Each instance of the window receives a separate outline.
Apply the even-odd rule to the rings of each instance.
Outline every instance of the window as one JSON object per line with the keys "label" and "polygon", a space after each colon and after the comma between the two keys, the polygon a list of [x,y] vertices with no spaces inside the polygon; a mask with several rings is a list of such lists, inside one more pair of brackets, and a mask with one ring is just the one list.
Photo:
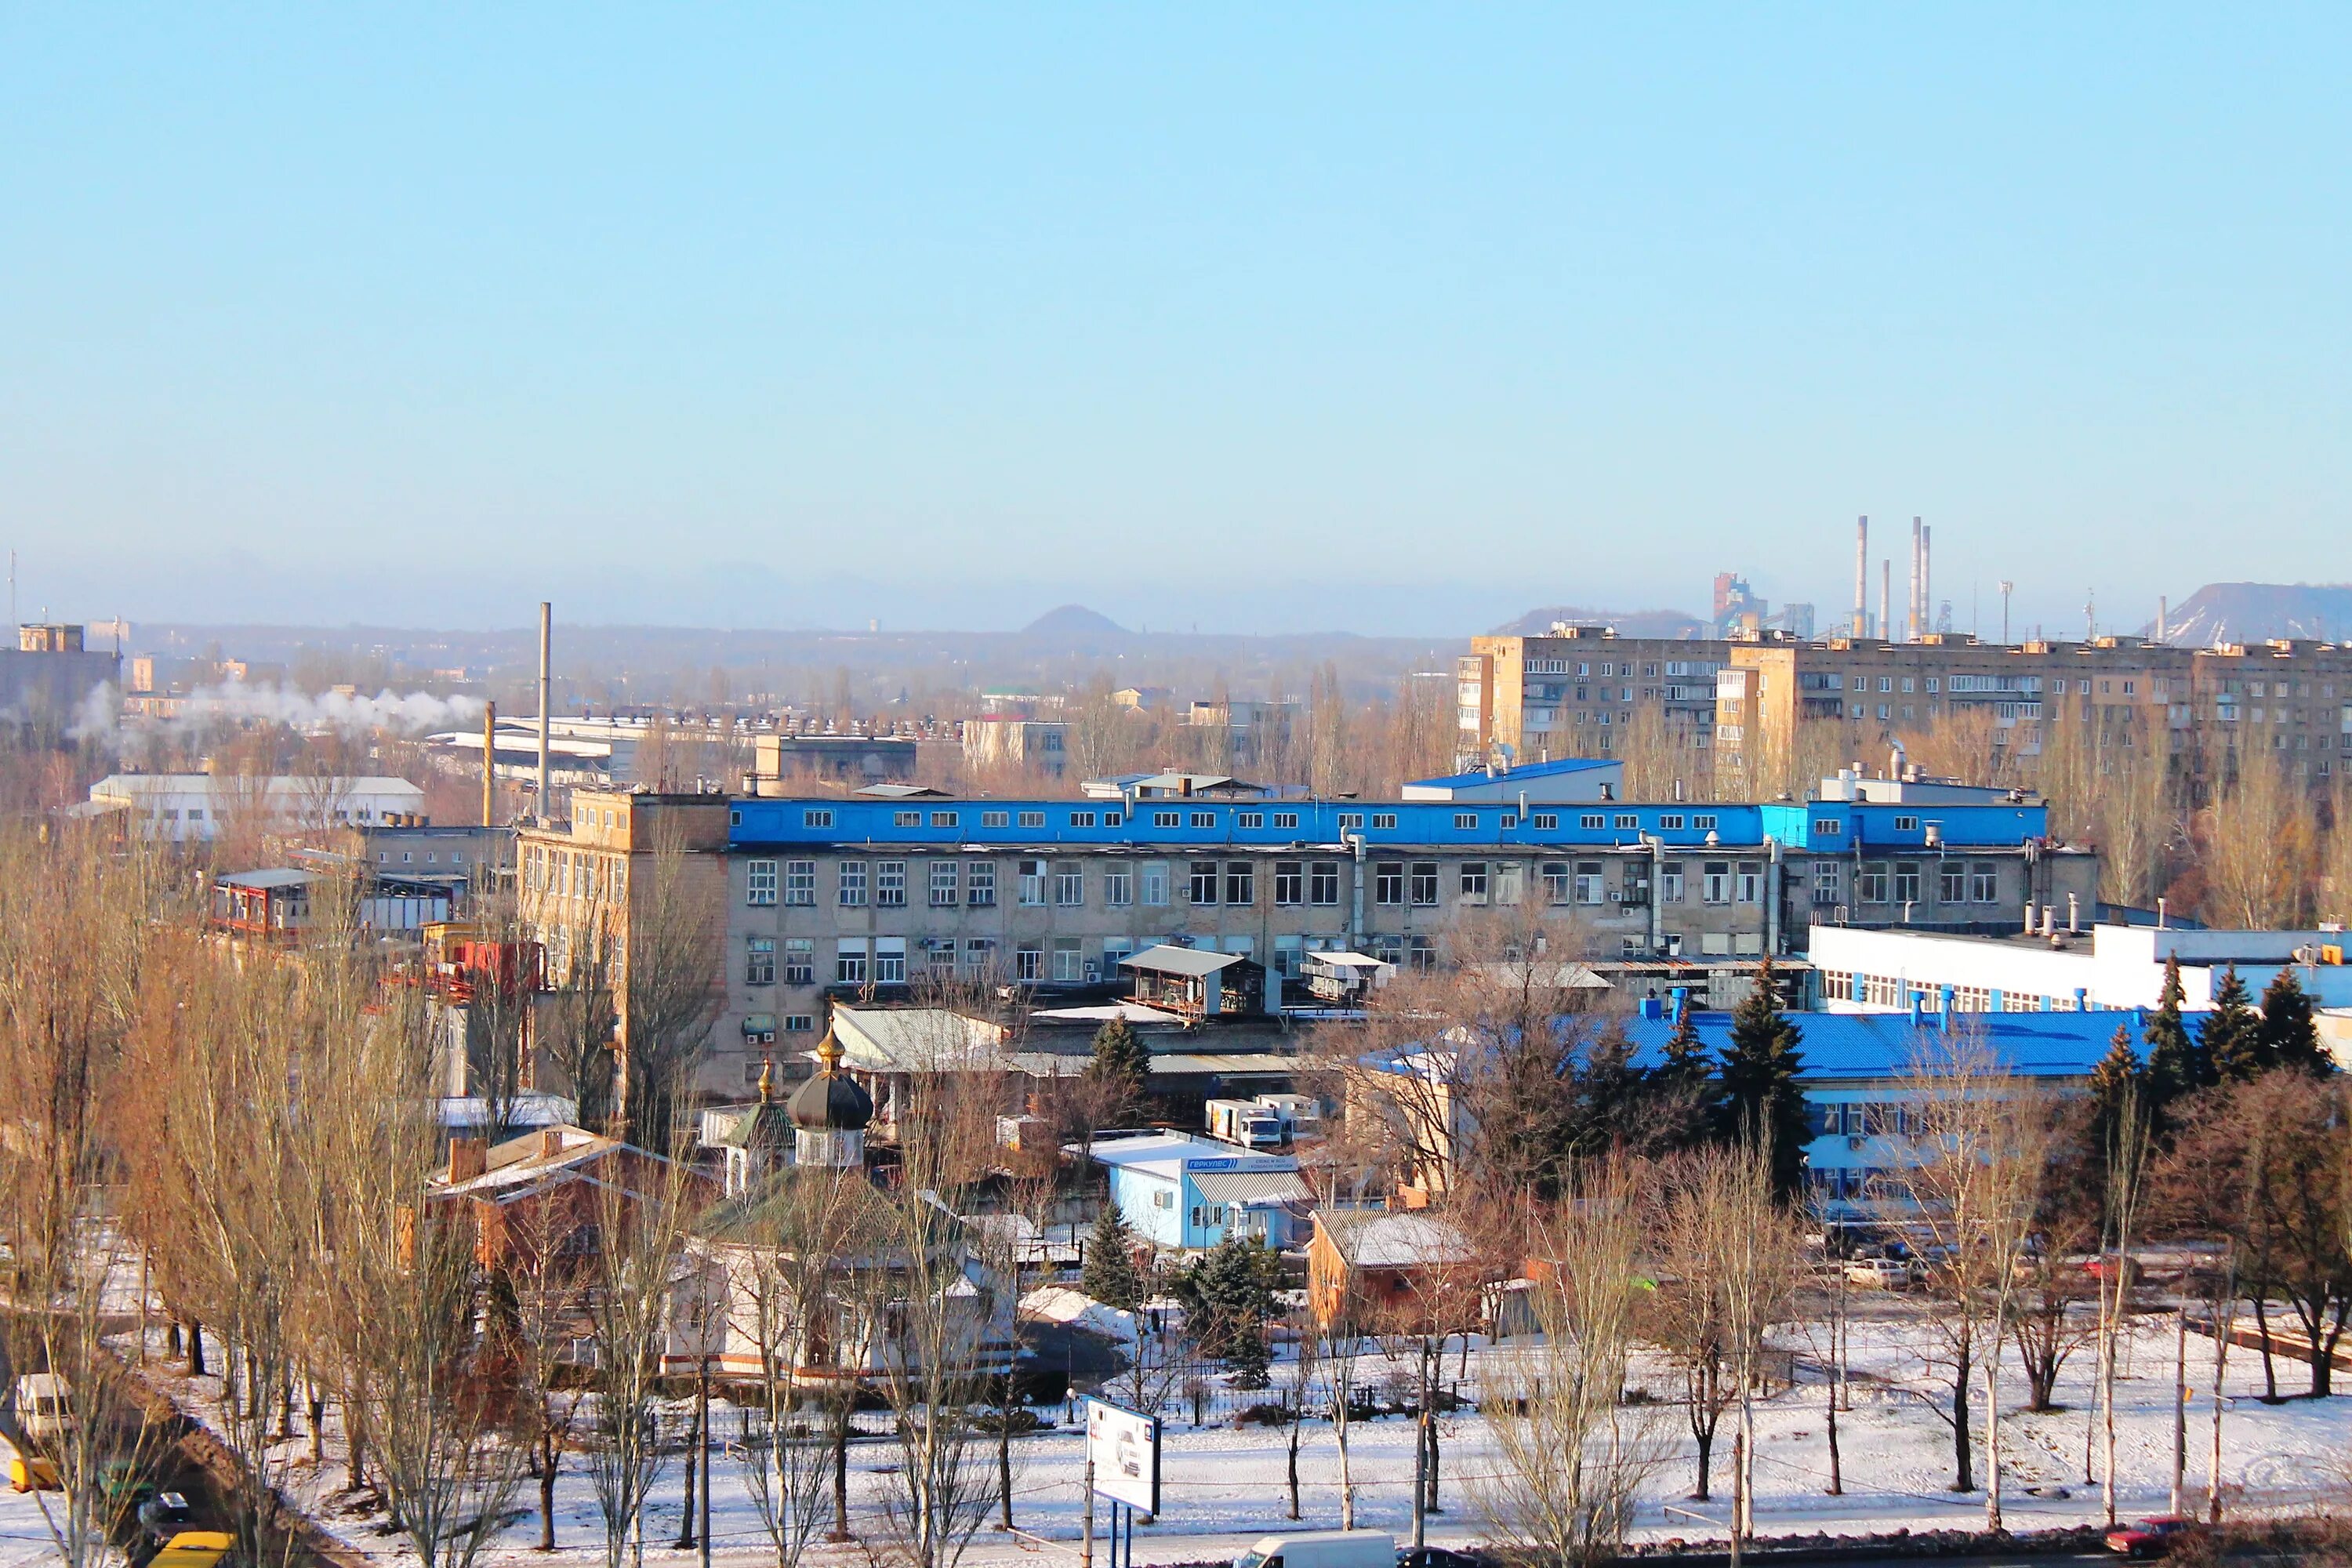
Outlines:
{"label": "window", "polygon": [[1681,831],[1685,826],[1685,816],[1681,814],[1665,814],[1659,818],[1659,828],[1663,831]]}
{"label": "window", "polygon": [[1215,814],[1211,811],[1193,811],[1189,814],[1189,826],[1193,828],[1213,828],[1216,825]]}
{"label": "window", "polygon": [[1914,693],[1915,689],[1914,678],[1904,677],[1901,680],[1900,690],[1906,694]]}
{"label": "window", "polygon": [[1685,889],[1685,867],[1680,861],[1664,861],[1660,864],[1660,879],[1659,898],[1665,902],[1683,902]]}
{"label": "window", "polygon": [[1131,869],[1124,865],[1113,865],[1106,868],[1104,874],[1104,900],[1107,907],[1122,908],[1129,906],[1133,900],[1133,878]]}
{"label": "window", "polygon": [[875,903],[877,908],[904,908],[907,902],[907,863],[903,860],[883,860],[875,863]]}
{"label": "window", "polygon": [[1500,815],[1499,827],[1507,831],[1516,828],[1518,825],[1517,814],[1514,812],[1506,812]]}
{"label": "window", "polygon": [[874,956],[874,981],[879,984],[903,984],[906,980],[906,952],[904,937],[885,937],[876,939]]}
{"label": "window", "polygon": [[1218,866],[1215,861],[1202,860],[1190,862],[1190,901],[1196,905],[1214,905],[1217,901],[1218,879]]}
{"label": "window", "polygon": [[978,975],[993,973],[996,965],[996,942],[994,939],[984,937],[971,937],[965,940],[963,947],[963,963],[966,973]]}
{"label": "window", "polygon": [[1813,903],[1822,906],[1833,906],[1841,901],[1843,865],[1840,861],[1822,859],[1813,865]]}
{"label": "window", "polygon": [[1439,901],[1439,879],[1437,862],[1412,862],[1411,868],[1411,904],[1415,907],[1435,907]]}
{"label": "window", "polygon": [[1938,887],[1938,898],[1943,903],[1957,903],[1965,901],[1967,879],[1967,865],[1963,862],[1946,860],[1939,864]]}
{"label": "window", "polygon": [[1402,905],[1405,898],[1405,868],[1401,862],[1381,862],[1374,865],[1374,895],[1376,904],[1386,906]]}
{"label": "window", "polygon": [[1009,813],[1003,811],[983,811],[982,815],[982,824],[984,828],[1003,828],[1010,826]]}
{"label": "window", "polygon": [[1153,826],[1160,828],[1175,828],[1181,825],[1181,814],[1175,811],[1154,811],[1153,816]]}
{"label": "window", "polygon": [[1231,905],[1244,906],[1255,903],[1255,880],[1254,863],[1247,861],[1227,862],[1225,875],[1225,902]]}
{"label": "window", "polygon": [[1702,901],[1708,904],[1722,904],[1729,901],[1731,864],[1727,862],[1704,862],[1702,869]]}
{"label": "window", "polygon": [[1086,977],[1081,940],[1076,938],[1055,938],[1052,950],[1052,978],[1058,983],[1076,983],[1084,981]]}
{"label": "window", "polygon": [[1042,859],[1024,859],[1019,862],[1019,887],[1018,900],[1021,905],[1030,907],[1043,906],[1045,902],[1046,862]]}
{"label": "window", "polygon": [[1070,814],[1069,824],[1072,827],[1093,827],[1097,826],[1097,815],[1095,811],[1074,811]]}
{"label": "window", "polygon": [[1916,903],[1919,900],[1920,888],[1919,866],[1916,863],[1901,862],[1895,866],[1895,901],[1900,903]]}
{"label": "window", "polygon": [[1477,815],[1474,812],[1458,812],[1454,815],[1454,826],[1458,830],[1474,830],[1477,826]]}
{"label": "window", "polygon": [[1556,813],[1538,812],[1532,814],[1532,826],[1538,831],[1546,831],[1556,830],[1558,826],[1558,816]]}
{"label": "window", "polygon": [[1816,836],[1827,837],[1843,836],[1843,821],[1833,818],[1816,819],[1811,826],[1811,830]]}
{"label": "window", "polygon": [[1297,829],[1299,825],[1299,814],[1295,811],[1284,812],[1278,811],[1273,814],[1274,826],[1278,829]]}
{"label": "window", "polygon": [[1926,677],[1925,689],[1928,694],[1937,694],[1939,689],[1939,677]]}
{"label": "window", "polygon": [[1239,828],[1247,829],[1264,828],[1265,823],[1265,813],[1256,811],[1244,811],[1236,813],[1236,825]]}
{"label": "window", "polygon": [[1893,819],[1893,829],[1897,832],[1912,832],[1919,829],[1919,820],[1918,816],[1897,815]]}
{"label": "window", "polygon": [[1034,942],[1024,942],[1015,949],[1014,980],[1024,983],[1036,983],[1043,977],[1045,951],[1041,944]]}
{"label": "window", "polygon": [[1017,814],[1017,826],[1022,828],[1044,828],[1045,813],[1042,811],[1022,811]]}
{"label": "window", "polygon": [[1342,812],[1338,815],[1338,826],[1343,831],[1360,831],[1364,825],[1364,815],[1360,812]]}
{"label": "window", "polygon": [[788,938],[783,941],[782,977],[786,985],[809,985],[814,984],[814,940],[805,938]]}
{"label": "window", "polygon": [[919,811],[901,811],[894,813],[894,826],[901,828],[919,827],[922,815]]}
{"label": "window", "polygon": [[1148,907],[1165,907],[1171,902],[1170,867],[1166,861],[1144,862],[1140,868],[1141,902]]}
{"label": "window", "polygon": [[931,908],[949,908],[956,906],[959,900],[959,867],[952,860],[936,860],[931,863],[929,872],[929,903]]}
{"label": "window", "polygon": [[1055,868],[1055,902],[1057,907],[1081,907],[1084,901],[1084,874],[1082,866],[1069,863],[1058,863]]}
{"label": "window", "polygon": [[832,828],[835,825],[835,812],[829,808],[803,810],[803,826],[810,828]]}
{"label": "window", "polygon": [[971,908],[990,908],[996,904],[996,878],[997,867],[994,862],[982,860],[971,863],[966,871],[966,905]]}
{"label": "window", "polygon": [[1304,902],[1304,864],[1295,860],[1276,861],[1274,876],[1274,901],[1278,906],[1296,906]]}
{"label": "window", "polygon": [[864,940],[842,940],[837,942],[835,984],[864,984],[867,977],[867,954]]}
{"label": "window", "polygon": [[1398,814],[1391,812],[1372,814],[1372,825],[1375,829],[1394,830],[1398,826]]}
{"label": "window", "polygon": [[752,937],[746,940],[745,984],[757,987],[772,985],[776,979],[776,942],[774,938]]}
{"label": "window", "polygon": [[1122,825],[1124,818],[1122,813],[1116,811],[1107,811],[1103,814],[1103,826],[1116,828]]}
{"label": "window", "polygon": [[1760,862],[1744,861],[1738,864],[1737,899],[1740,903],[1760,903],[1762,896],[1763,867]]}
{"label": "window", "polygon": [[778,897],[777,862],[770,859],[756,859],[746,862],[746,904],[754,907],[774,905]]}
{"label": "window", "polygon": [[934,828],[953,828],[959,825],[959,814],[952,811],[935,811],[929,814],[929,826]]}
{"label": "window", "polygon": [[867,903],[867,864],[861,860],[847,860],[840,863],[838,869],[837,901],[843,907],[862,907]]}
{"label": "window", "polygon": [[1998,901],[1998,867],[1996,862],[1984,861],[1970,863],[1970,902],[1991,903]]}
{"label": "window", "polygon": [[814,1020],[813,1015],[805,1014],[784,1015],[782,1024],[785,1033],[814,1033]]}
{"label": "window", "polygon": [[1340,878],[1339,862],[1324,860],[1311,863],[1309,895],[1311,904],[1320,907],[1333,907],[1339,904]]}
{"label": "window", "polygon": [[1575,864],[1574,901],[1581,905],[1600,905],[1604,898],[1602,864],[1598,861],[1580,861]]}
{"label": "window", "polygon": [[1717,814],[1695,814],[1692,818],[1692,826],[1695,831],[1711,831],[1717,829],[1718,823]]}
{"label": "window", "polygon": [[1890,692],[1892,689],[1892,677],[1882,676],[1878,678],[1877,689],[1881,693]]}
{"label": "window", "polygon": [[1613,826],[1616,830],[1637,830],[1639,826],[1638,817],[1635,814],[1618,814],[1614,816]]}
{"label": "window", "polygon": [[1606,825],[1605,814],[1591,813],[1580,815],[1580,828],[1587,830],[1602,830]]}
{"label": "window", "polygon": [[1883,862],[1867,862],[1862,865],[1856,879],[1857,895],[1860,901],[1867,903],[1884,903],[1887,901],[1887,865]]}
{"label": "window", "polygon": [[1548,861],[1541,863],[1539,869],[1546,902],[1559,906],[1570,902],[1573,895],[1569,863],[1561,861]]}
{"label": "window", "polygon": [[1489,888],[1488,863],[1482,861],[1465,861],[1459,867],[1459,890],[1461,900],[1465,903],[1483,904],[1487,901]]}

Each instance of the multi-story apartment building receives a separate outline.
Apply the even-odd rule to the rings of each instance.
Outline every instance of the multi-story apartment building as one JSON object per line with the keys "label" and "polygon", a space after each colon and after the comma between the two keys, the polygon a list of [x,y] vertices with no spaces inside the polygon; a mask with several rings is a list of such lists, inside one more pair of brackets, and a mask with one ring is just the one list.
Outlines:
{"label": "multi-story apartment building", "polygon": [[1712,736],[1717,669],[1726,662],[1727,643],[1660,638],[1622,638],[1605,628],[1559,624],[1548,637],[1486,636],[1472,637],[1472,652],[1457,660],[1457,755],[1465,767],[1502,746],[1515,761],[1529,763],[1561,757],[1608,756],[1622,751],[1622,737],[1639,713],[1658,713],[1705,746]]}
{"label": "multi-story apartment building", "polygon": [[1870,747],[1963,713],[1988,714],[1997,745],[2021,755],[2038,754],[2053,723],[2089,724],[2133,716],[2168,730],[2181,764],[2189,767],[2209,741],[2269,748],[2305,779],[2329,778],[2352,747],[2352,647],[2306,640],[2187,648],[2126,636],[2001,646],[1955,634],[1929,634],[1906,643],[1845,637],[1810,641],[1770,633],[1732,641],[1619,638],[1600,628],[1560,626],[1549,637],[1478,637],[1458,664],[1460,755],[1470,761],[1507,744],[1515,759],[1622,753],[1625,727],[1643,712],[1659,712],[1699,747],[1711,747],[1726,777],[1760,755],[1781,754],[1799,720],[1835,720],[1854,727],[1857,744]]}
{"label": "multi-story apartment building", "polygon": [[1161,942],[1248,955],[1282,976],[1297,975],[1307,952],[1349,949],[1426,965],[1465,918],[1524,917],[1559,936],[1572,952],[1618,955],[1734,955],[1790,951],[1815,918],[1952,931],[2021,930],[2027,907],[2094,899],[2095,857],[2050,845],[2042,805],[1979,790],[1936,798],[1700,805],[1606,802],[1521,807],[1514,801],[741,799],[730,803],[726,863],[725,1005],[701,1082],[709,1091],[740,1093],[768,1055],[815,1038],[828,996],[891,992],[931,977],[1073,989],[1117,978],[1121,959]]}

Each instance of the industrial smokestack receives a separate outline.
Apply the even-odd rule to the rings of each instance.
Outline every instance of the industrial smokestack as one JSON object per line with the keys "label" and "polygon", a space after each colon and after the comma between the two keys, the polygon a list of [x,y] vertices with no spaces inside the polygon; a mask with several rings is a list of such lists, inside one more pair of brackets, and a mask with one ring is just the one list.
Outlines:
{"label": "industrial smokestack", "polygon": [[551,821],[549,802],[550,782],[550,707],[551,685],[551,604],[543,601],[540,606],[540,624],[538,695],[539,724],[536,811],[542,825]]}
{"label": "industrial smokestack", "polygon": [[1879,634],[1885,640],[1893,641],[1891,612],[1891,558],[1883,558],[1879,604]]}
{"label": "industrial smokestack", "polygon": [[2154,641],[2158,644],[2167,642],[2168,613],[2168,596],[2160,595],[2158,609],[2154,628]]}
{"label": "industrial smokestack", "polygon": [[1932,525],[1923,525],[1921,531],[1920,560],[1921,627],[1923,634],[1937,629],[1935,621],[1936,605],[1932,590]]}
{"label": "industrial smokestack", "polygon": [[484,749],[481,786],[481,821],[485,826],[495,826],[495,735],[496,708],[494,701],[485,703],[483,718],[483,738]]}
{"label": "industrial smokestack", "polygon": [[1908,583],[1909,597],[1906,617],[1906,640],[1916,640],[1921,631],[1922,595],[1922,521],[1915,515],[1911,538],[1911,551]]}
{"label": "industrial smokestack", "polygon": [[1856,637],[1867,637],[1869,630],[1867,590],[1868,520],[1866,514],[1858,518],[1854,574],[1853,611],[1851,634]]}

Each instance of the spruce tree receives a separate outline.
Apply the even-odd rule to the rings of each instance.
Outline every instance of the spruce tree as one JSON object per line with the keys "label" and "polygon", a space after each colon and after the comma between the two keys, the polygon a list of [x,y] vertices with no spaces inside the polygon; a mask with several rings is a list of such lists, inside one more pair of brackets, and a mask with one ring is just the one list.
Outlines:
{"label": "spruce tree", "polygon": [[2147,1016],[2143,1032],[2148,1051],[2144,1084],[2151,1112],[2161,1118],[2176,1100],[2203,1085],[2207,1066],[2201,1049],[2190,1037],[2180,1014],[2184,994],[2178,958],[2168,958],[2158,1009]]}
{"label": "spruce tree", "polygon": [[1719,1089],[1712,1076],[1713,1061],[1695,1023],[1695,1008],[1685,1000],[1661,1048],[1661,1065],[1647,1076],[1643,1089],[1657,1108],[1655,1118],[1668,1147],[1684,1148],[1696,1145],[1709,1135],[1718,1111]]}
{"label": "spruce tree", "polygon": [[2251,1006],[2249,991],[2234,965],[2230,965],[2215,991],[2212,1009],[2202,1022],[2198,1037],[2214,1082],[2246,1082],[2263,1075],[2271,1066],[2260,1031],[2261,1021]]}
{"label": "spruce tree", "polygon": [[1276,1304],[1275,1292],[1279,1278],[1279,1261],[1273,1252],[1230,1236],[1187,1268],[1176,1282],[1173,1291],[1188,1313],[1192,1340],[1207,1354],[1226,1363],[1237,1388],[1264,1387],[1269,1359],[1265,1328]]}
{"label": "spruce tree", "polygon": [[2265,989],[2262,999],[2260,1027],[2267,1064],[2321,1077],[2332,1067],[2320,1047],[2315,1029],[2312,999],[2301,985],[2292,966],[2282,966]]}
{"label": "spruce tree", "polygon": [[1793,1196],[1802,1183],[1802,1152],[1811,1134],[1800,1079],[1801,1030],[1781,1013],[1771,959],[1767,954],[1753,990],[1733,1011],[1729,1041],[1723,1053],[1722,1100],[1717,1114],[1717,1135],[1727,1142],[1752,1135],[1763,1140],[1777,1194]]}
{"label": "spruce tree", "polygon": [[1103,1024],[1093,1037],[1091,1059],[1085,1074],[1088,1080],[1109,1089],[1111,1121],[1124,1122],[1144,1103],[1149,1090],[1150,1056],[1148,1048],[1123,1017],[1115,1017]]}
{"label": "spruce tree", "polygon": [[1108,1202],[1089,1236],[1080,1287],[1087,1295],[1106,1306],[1130,1312],[1139,1311],[1142,1304],[1142,1287],[1133,1258],[1133,1237],[1115,1204]]}
{"label": "spruce tree", "polygon": [[2095,1068],[2088,1087],[2092,1108],[2087,1133],[2090,1154],[2103,1163],[2122,1126],[2128,1109],[2134,1105],[2141,1093],[2142,1069],[2126,1026],[2118,1024],[2112,1037],[2108,1051]]}

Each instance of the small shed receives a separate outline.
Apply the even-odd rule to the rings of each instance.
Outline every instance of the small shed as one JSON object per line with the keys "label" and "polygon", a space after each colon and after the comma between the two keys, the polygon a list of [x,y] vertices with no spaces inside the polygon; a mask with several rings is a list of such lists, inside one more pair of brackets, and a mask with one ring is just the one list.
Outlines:
{"label": "small shed", "polygon": [[1264,967],[1241,955],[1160,944],[1122,959],[1120,966],[1133,973],[1135,1000],[1192,1020],[1264,1011],[1265,990]]}

